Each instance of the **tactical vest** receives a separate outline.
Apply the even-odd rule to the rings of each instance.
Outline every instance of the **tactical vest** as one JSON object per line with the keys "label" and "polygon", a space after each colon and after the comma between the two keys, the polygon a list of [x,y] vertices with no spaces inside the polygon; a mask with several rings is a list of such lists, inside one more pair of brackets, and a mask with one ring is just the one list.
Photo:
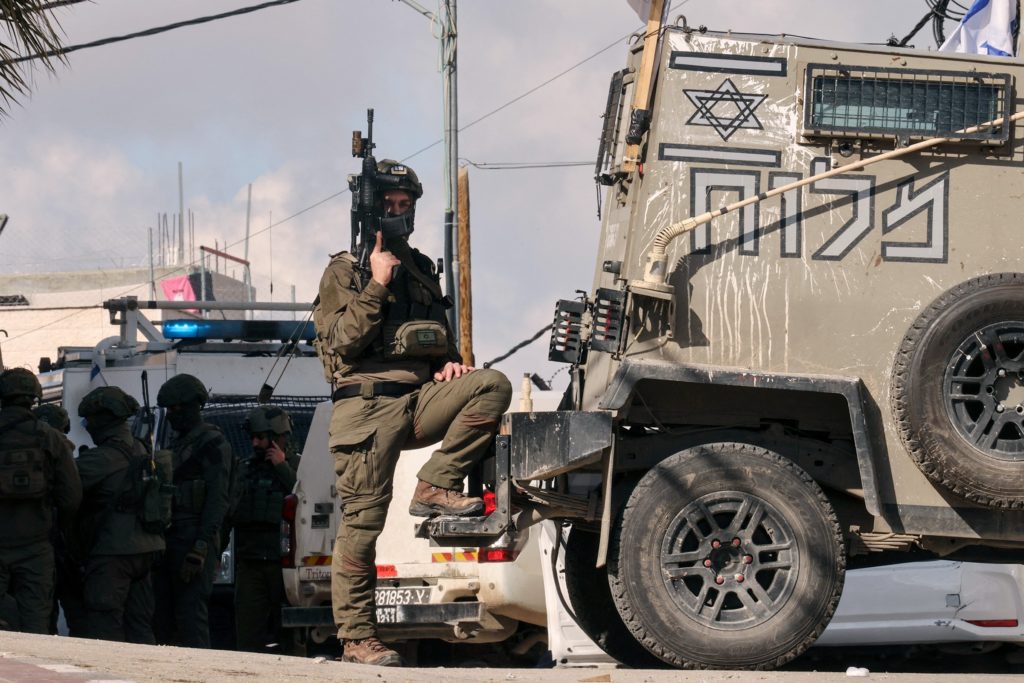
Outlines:
{"label": "tactical vest", "polygon": [[[0,432],[0,499],[11,500],[40,500],[46,496],[49,490],[52,476],[49,471],[47,451],[38,446],[33,446],[23,443],[19,445],[7,445],[4,435],[22,422],[34,419],[29,416],[8,425],[4,432]],[[41,431],[38,422],[33,425],[35,433]]]}
{"label": "tactical vest", "polygon": [[[220,429],[208,423],[203,423],[194,437],[173,452],[173,469],[175,481],[174,502],[174,516],[185,515],[200,515],[206,502],[206,483],[202,476],[202,465],[194,456],[195,452],[201,450],[207,445],[219,439],[224,438]],[[235,467],[232,457],[232,471],[229,481],[233,482]],[[233,498],[233,487],[229,492],[229,500]]]}
{"label": "tactical vest", "polygon": [[[448,351],[447,297],[442,297],[439,281],[430,259],[414,249],[410,249],[410,257],[420,276],[410,272],[405,262],[388,285],[389,295],[382,307],[382,323],[377,334],[362,353],[356,357],[344,358],[332,350],[318,331],[314,346],[323,364],[327,381],[332,383],[350,373],[360,360],[426,360],[445,357]],[[343,260],[355,267],[355,259],[350,253],[343,252],[332,257],[332,262]],[[323,313],[318,296],[314,306],[314,318],[320,323]],[[354,288],[357,293],[363,291],[358,276]]]}
{"label": "tactical vest", "polygon": [[276,528],[280,526],[284,497],[291,491],[286,491],[271,467],[264,463],[251,460],[241,478],[241,495],[234,519],[237,526],[266,526]]}

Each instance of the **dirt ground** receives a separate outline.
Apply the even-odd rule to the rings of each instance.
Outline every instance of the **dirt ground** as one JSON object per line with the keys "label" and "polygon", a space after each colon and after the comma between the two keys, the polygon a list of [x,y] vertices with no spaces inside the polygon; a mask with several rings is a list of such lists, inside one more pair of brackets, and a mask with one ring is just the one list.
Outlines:
{"label": "dirt ground", "polygon": [[[327,660],[157,646],[143,646],[59,637],[0,632],[0,683],[79,683],[83,682],[106,683],[149,682],[192,683],[254,681],[339,681],[357,683],[396,682],[437,682],[441,676],[445,683],[544,683],[563,682],[596,683],[659,683],[664,682],[739,683],[756,682],[779,683],[823,683],[843,681],[847,683],[863,679],[847,676],[845,672],[795,671],[773,672],[709,672],[643,671],[604,668],[574,669],[484,669],[452,668],[386,669],[339,663]],[[942,681],[1024,681],[1024,676],[1003,674],[869,673],[867,680],[906,683]]]}

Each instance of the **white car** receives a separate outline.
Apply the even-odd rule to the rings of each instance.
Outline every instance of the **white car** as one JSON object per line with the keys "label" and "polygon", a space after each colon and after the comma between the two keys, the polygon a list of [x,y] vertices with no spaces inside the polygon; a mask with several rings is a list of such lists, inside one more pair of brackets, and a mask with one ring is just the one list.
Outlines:
{"label": "white car", "polygon": [[[971,644],[1024,643],[1024,565],[936,560],[857,569],[847,571],[843,594],[834,618],[814,645],[823,647],[966,643]],[[614,665],[616,661],[589,638],[568,613],[564,565],[556,547],[557,534],[553,523],[546,522],[541,540],[541,553],[546,565],[554,557],[557,561],[557,571],[545,573],[545,589],[547,594],[549,643],[556,666]],[[613,638],[610,648],[624,654],[633,666],[643,666],[643,651],[638,643],[623,641],[623,631],[606,631],[604,636]]]}

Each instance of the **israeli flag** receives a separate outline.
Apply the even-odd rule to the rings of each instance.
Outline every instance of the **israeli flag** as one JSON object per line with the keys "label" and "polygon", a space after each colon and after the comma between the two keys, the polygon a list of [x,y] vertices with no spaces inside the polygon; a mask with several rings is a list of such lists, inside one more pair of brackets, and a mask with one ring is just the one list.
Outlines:
{"label": "israeli flag", "polygon": [[1017,27],[1017,0],[975,0],[956,29],[940,48],[940,51],[1010,57],[1014,56],[1015,50],[1013,35]]}

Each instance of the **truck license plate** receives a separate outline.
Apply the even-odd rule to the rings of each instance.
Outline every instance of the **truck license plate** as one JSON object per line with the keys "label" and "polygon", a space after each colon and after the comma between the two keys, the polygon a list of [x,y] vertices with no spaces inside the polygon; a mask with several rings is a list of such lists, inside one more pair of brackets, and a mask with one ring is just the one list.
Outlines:
{"label": "truck license plate", "polygon": [[375,597],[377,608],[377,621],[381,624],[390,624],[397,623],[397,606],[402,605],[425,604],[429,602],[430,589],[425,587],[419,588],[376,588]]}

